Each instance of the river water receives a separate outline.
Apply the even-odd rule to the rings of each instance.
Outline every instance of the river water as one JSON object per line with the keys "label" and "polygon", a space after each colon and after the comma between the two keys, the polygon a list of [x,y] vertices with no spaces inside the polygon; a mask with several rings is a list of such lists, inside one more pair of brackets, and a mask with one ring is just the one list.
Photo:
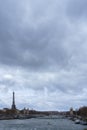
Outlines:
{"label": "river water", "polygon": [[31,118],[33,119],[21,120],[1,120],[0,123],[0,130],[84,130],[84,128],[87,128],[87,126],[84,126],[79,124],[75,124],[74,122],[67,119],[39,119]]}

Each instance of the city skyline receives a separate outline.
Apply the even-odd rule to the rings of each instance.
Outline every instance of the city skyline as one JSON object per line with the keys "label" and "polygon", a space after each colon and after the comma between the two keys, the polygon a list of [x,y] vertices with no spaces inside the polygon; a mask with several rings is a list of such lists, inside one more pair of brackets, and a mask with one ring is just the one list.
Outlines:
{"label": "city skyline", "polygon": [[77,108],[87,105],[86,103],[87,101],[87,59],[86,61],[87,53],[87,10],[86,6],[87,2],[86,0],[47,0],[41,1],[43,0],[6,0],[1,0],[0,3],[0,109],[5,107],[9,108],[11,103],[12,95],[13,90],[16,94],[16,105],[18,109],[25,107],[32,109],[39,110],[69,110],[70,107]]}

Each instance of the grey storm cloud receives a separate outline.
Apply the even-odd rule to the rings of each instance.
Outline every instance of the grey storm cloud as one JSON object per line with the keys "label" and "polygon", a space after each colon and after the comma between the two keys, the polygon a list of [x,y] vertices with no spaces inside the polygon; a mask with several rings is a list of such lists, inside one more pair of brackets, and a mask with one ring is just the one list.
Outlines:
{"label": "grey storm cloud", "polygon": [[78,0],[74,1],[76,0],[71,0],[70,2],[69,0],[68,6],[68,10],[67,11],[70,17],[71,17],[75,19],[79,19],[77,20],[83,19],[84,20],[85,19],[86,21],[87,13],[87,7],[86,9],[87,1],[86,0],[80,1],[82,0]]}
{"label": "grey storm cloud", "polygon": [[[85,105],[86,101],[86,97],[87,91],[86,86],[87,82],[86,80],[87,76],[86,71],[87,73],[87,67],[86,69],[87,62],[86,58],[87,54],[87,37],[86,39],[87,31],[86,16],[87,12],[86,5],[86,0],[80,1],[82,0],[60,0],[62,1],[54,0],[43,0],[45,1],[39,0],[12,0],[1,0],[0,3],[0,78],[1,76],[0,83],[0,90],[1,94],[0,97],[1,101],[0,106],[6,105],[7,107],[11,102],[11,97],[12,91],[15,91],[17,100],[16,102],[18,107],[21,108],[24,104],[28,107],[43,110],[57,110],[69,109],[69,107],[78,107],[82,105]],[[5,94],[8,97],[6,102]]]}
{"label": "grey storm cloud", "polygon": [[[47,2],[48,9],[46,6],[45,12],[42,7],[38,11],[38,6],[41,7],[45,6],[46,4],[43,5],[42,2],[37,1],[40,3],[36,6],[31,3],[31,0],[30,3],[31,6],[29,11],[31,15],[27,14],[26,10],[26,6],[24,7],[23,7],[25,11],[25,15],[23,17],[21,11],[21,3],[8,1],[5,4],[1,3],[1,16],[0,14],[1,20],[1,34],[0,39],[1,43],[0,50],[1,61],[2,63],[29,67],[34,69],[36,66],[36,69],[41,68],[43,69],[45,66],[49,66],[56,63],[57,65],[61,66],[66,64],[68,59],[67,53],[62,44],[63,39],[66,35],[65,27],[65,23],[60,20],[59,21],[60,16],[56,16],[55,12],[60,9],[53,10],[53,13],[51,10],[52,4],[51,2]],[[53,7],[53,9],[54,9],[56,2]],[[51,11],[53,14],[48,13]],[[32,6],[34,6],[33,9],[31,9]],[[40,15],[38,19],[38,14]],[[40,14],[39,12],[41,10]],[[17,8],[16,6],[17,4]],[[30,15],[30,19],[29,17]],[[65,57],[66,55],[66,59]]]}

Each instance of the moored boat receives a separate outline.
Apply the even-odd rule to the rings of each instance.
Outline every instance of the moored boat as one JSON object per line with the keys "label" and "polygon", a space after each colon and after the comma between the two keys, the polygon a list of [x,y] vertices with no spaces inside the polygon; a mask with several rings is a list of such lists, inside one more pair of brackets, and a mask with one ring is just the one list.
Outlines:
{"label": "moored boat", "polygon": [[80,120],[78,119],[76,119],[75,122],[75,124],[80,124]]}
{"label": "moored boat", "polygon": [[87,125],[87,121],[81,121],[80,124],[85,125]]}

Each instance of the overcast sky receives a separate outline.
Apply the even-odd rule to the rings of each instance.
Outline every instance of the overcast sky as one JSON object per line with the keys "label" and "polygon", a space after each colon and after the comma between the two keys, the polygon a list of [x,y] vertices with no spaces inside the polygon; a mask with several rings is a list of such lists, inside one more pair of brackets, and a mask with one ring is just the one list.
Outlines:
{"label": "overcast sky", "polygon": [[38,110],[69,110],[72,106],[75,110],[81,106],[87,105],[87,0],[0,0],[0,108],[6,107],[10,108],[12,103],[12,92],[15,91],[16,100],[16,104],[17,108],[21,109],[25,107],[28,108]]}

